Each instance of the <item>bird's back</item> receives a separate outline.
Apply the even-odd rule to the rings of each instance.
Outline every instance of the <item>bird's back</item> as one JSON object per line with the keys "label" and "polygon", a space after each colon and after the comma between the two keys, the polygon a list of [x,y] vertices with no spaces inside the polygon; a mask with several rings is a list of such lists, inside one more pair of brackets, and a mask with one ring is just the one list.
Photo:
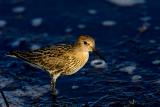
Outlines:
{"label": "bird's back", "polygon": [[88,53],[83,55],[84,54],[75,54],[78,53],[74,51],[74,49],[73,45],[72,45],[60,44],[62,45],[58,45],[45,48],[39,49],[32,51],[25,52],[21,51],[13,51],[9,53],[10,56],[14,56],[19,58],[23,60],[32,65],[50,72],[50,74],[54,73],[58,73],[61,72],[61,74],[68,75],[72,74],[76,72],[87,62],[88,58]]}
{"label": "bird's back", "polygon": [[16,57],[21,59],[27,62],[28,63],[36,65],[41,67],[46,70],[49,70],[51,67],[50,63],[51,65],[56,64],[56,62],[58,63],[61,58],[62,57],[72,49],[72,45],[68,45],[62,44],[60,45],[56,45],[48,47],[35,50],[31,51],[12,51],[8,53],[9,56]]}

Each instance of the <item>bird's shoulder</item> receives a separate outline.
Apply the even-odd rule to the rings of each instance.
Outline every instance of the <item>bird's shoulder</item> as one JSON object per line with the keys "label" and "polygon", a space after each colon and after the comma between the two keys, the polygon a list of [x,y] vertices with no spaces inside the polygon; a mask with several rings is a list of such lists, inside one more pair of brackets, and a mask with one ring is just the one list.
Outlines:
{"label": "bird's shoulder", "polygon": [[49,47],[42,48],[35,50],[31,51],[33,54],[42,55],[53,57],[55,57],[63,55],[71,51],[72,51],[73,47],[73,45],[71,44],[56,44],[58,45],[47,46]]}

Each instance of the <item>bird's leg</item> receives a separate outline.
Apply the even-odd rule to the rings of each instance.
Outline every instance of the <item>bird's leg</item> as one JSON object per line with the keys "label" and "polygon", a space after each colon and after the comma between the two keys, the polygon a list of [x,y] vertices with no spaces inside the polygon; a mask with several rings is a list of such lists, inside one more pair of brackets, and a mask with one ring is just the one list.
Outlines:
{"label": "bird's leg", "polygon": [[53,75],[53,73],[49,76],[51,76],[51,86],[50,84],[51,88],[51,93],[53,98],[55,99],[58,93],[56,89],[56,81],[60,74],[61,73],[57,73],[55,71]]}
{"label": "bird's leg", "polygon": [[52,78],[50,86],[51,92],[51,96],[53,103],[52,107],[56,107],[57,101],[57,92],[55,86],[56,88],[56,79],[54,78]]}
{"label": "bird's leg", "polygon": [[56,79],[54,78],[52,78],[51,83],[51,94],[55,96],[57,95],[56,86]]}

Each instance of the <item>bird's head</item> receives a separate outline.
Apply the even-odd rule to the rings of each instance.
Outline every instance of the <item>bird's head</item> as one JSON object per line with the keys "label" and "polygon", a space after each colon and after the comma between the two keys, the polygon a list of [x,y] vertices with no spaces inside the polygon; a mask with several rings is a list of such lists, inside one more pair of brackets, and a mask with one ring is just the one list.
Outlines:
{"label": "bird's head", "polygon": [[76,45],[78,45],[82,50],[87,52],[91,52],[95,50],[95,41],[91,36],[85,35],[81,35],[80,37],[79,35],[78,41],[77,39]]}
{"label": "bird's head", "polygon": [[91,36],[85,35],[81,35],[80,37],[79,35],[78,41],[77,39],[75,46],[76,44],[76,48],[77,46],[79,50],[80,49],[85,52],[93,52],[102,59],[106,62],[108,61],[102,56],[101,55],[96,49],[95,46],[95,41]]}

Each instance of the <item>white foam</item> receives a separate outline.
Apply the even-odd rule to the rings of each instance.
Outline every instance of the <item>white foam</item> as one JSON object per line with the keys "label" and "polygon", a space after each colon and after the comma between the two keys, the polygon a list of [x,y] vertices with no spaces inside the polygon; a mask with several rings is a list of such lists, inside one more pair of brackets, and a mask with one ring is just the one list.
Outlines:
{"label": "white foam", "polygon": [[13,81],[13,79],[9,78],[7,78],[0,76],[0,88],[3,88],[7,86],[7,85],[12,83]]}
{"label": "white foam", "polygon": [[19,7],[15,7],[11,10],[15,13],[23,13],[26,9],[26,8],[22,6],[17,6]]}
{"label": "white foam", "polygon": [[80,24],[77,26],[79,29],[83,29],[87,27],[83,24]]}
{"label": "white foam", "polygon": [[71,87],[73,88],[72,89],[74,90],[79,88],[80,87],[75,85]]}
{"label": "white foam", "polygon": [[140,20],[146,22],[152,19],[151,16],[143,16],[145,17],[141,17]]}
{"label": "white foam", "polygon": [[31,22],[32,26],[37,27],[41,25],[43,21],[43,19],[41,18],[34,18],[34,20],[33,18]]}
{"label": "white foam", "polygon": [[152,83],[160,84],[160,79],[157,80]]}
{"label": "white foam", "polygon": [[156,30],[160,30],[160,26],[155,26],[154,29]]}
{"label": "white foam", "polygon": [[153,43],[152,44],[156,43],[156,40],[149,40],[149,43]]}
{"label": "white foam", "polygon": [[93,15],[97,14],[97,11],[94,9],[89,9],[88,12],[89,14]]}
{"label": "white foam", "polygon": [[5,20],[0,20],[0,28],[5,27],[7,23]]}
{"label": "white foam", "polygon": [[135,75],[133,76],[132,77],[132,82],[137,82],[141,81],[142,77],[139,75]]}
{"label": "white foam", "polygon": [[91,66],[95,67],[96,68],[107,68],[107,65],[105,61],[100,59],[96,59],[91,61]]}
{"label": "white foam", "polygon": [[[27,86],[26,85],[25,90],[26,91],[19,89],[12,91],[12,95],[13,94],[16,96],[23,97],[21,96],[26,96],[35,97],[41,94],[37,92],[39,91],[35,92],[35,89],[33,87]],[[29,87],[29,88],[28,89],[28,87]]]}
{"label": "white foam", "polygon": [[[25,101],[14,93],[14,91],[4,91],[2,92],[6,95],[5,96],[9,102],[10,107],[24,107],[25,104],[24,103]],[[2,105],[2,107],[6,107],[6,106],[3,100],[0,100],[0,105]],[[0,98],[1,99],[3,99],[1,95]]]}
{"label": "white foam", "polygon": [[144,32],[149,29],[149,28],[151,24],[147,22],[144,22],[146,23],[142,23],[144,24],[138,28],[139,32],[142,32],[140,33]]}
{"label": "white foam", "polygon": [[107,21],[103,21],[102,24],[104,26],[112,26],[116,25],[116,22],[111,20],[105,20]]}
{"label": "white foam", "polygon": [[158,65],[160,64],[160,60],[155,60],[151,62],[153,63],[151,64]]}
{"label": "white foam", "polygon": [[39,49],[40,47],[40,45],[34,44],[32,45],[31,45],[30,49],[33,50]]}
{"label": "white foam", "polygon": [[[21,95],[33,97],[33,98],[39,96],[43,95],[43,94],[48,92],[49,90],[49,85],[45,85],[41,86],[36,85],[34,86],[24,86],[25,91],[18,91],[16,92],[20,92]],[[17,93],[15,94],[19,94],[20,93]]]}
{"label": "white foam", "polygon": [[136,66],[132,65],[128,66],[127,66],[120,68],[120,71],[125,72],[127,72],[129,74],[134,74],[132,73],[136,70]]}
{"label": "white foam", "polygon": [[133,6],[137,4],[142,4],[146,2],[145,0],[106,0],[116,5],[121,6]]}
{"label": "white foam", "polygon": [[11,47],[15,47],[19,46],[22,41],[27,41],[27,39],[22,37],[23,38],[19,38],[11,44],[13,46]]}
{"label": "white foam", "polygon": [[69,33],[72,32],[72,28],[69,27],[65,29],[65,32]]}

